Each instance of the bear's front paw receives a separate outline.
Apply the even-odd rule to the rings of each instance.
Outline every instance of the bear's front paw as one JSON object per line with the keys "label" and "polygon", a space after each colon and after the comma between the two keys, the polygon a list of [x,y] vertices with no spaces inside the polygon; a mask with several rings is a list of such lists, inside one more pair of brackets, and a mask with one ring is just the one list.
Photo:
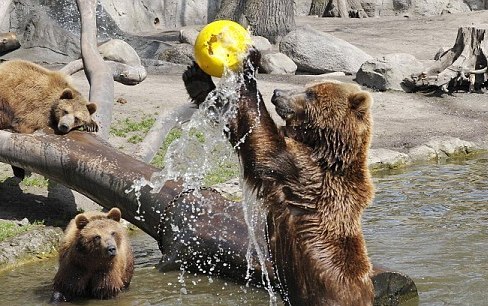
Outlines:
{"label": "bear's front paw", "polygon": [[186,90],[193,102],[198,106],[205,101],[205,99],[210,92],[215,89],[215,85],[212,80],[211,76],[206,73],[194,62],[191,66],[188,66],[187,70],[183,73],[182,78],[184,82]]}
{"label": "bear's front paw", "polygon": [[98,132],[98,124],[95,122],[93,121],[89,123],[82,126],[80,129],[84,131],[91,132]]}

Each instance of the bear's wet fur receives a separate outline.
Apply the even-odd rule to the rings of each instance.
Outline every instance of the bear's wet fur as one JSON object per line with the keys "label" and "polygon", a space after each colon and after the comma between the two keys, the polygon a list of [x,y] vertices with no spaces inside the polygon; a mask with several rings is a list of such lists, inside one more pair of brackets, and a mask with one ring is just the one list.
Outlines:
{"label": "bear's wet fur", "polygon": [[[372,202],[374,190],[367,164],[367,157],[372,134],[371,95],[355,85],[335,82],[325,82],[307,87],[303,90],[293,91],[275,90],[272,100],[277,112],[286,121],[286,126],[279,130],[269,114],[258,90],[253,67],[259,61],[255,51],[251,51],[250,60],[245,62],[242,85],[240,89],[237,114],[228,124],[230,129],[229,138],[232,144],[236,146],[243,170],[244,188],[251,188],[268,209],[267,223],[269,250],[281,288],[281,294],[286,304],[293,305],[372,305],[374,296],[371,276],[372,266],[368,257],[361,225],[362,211]],[[212,85],[200,85],[210,78],[194,63],[182,76],[192,100],[197,104],[203,103],[202,98]]]}
{"label": "bear's wet fur", "polygon": [[112,208],[108,213],[96,212],[87,212],[79,214],[68,224],[59,251],[59,268],[54,278],[53,291],[51,302],[69,301],[76,298],[87,298],[106,299],[113,298],[121,291],[129,286],[134,270],[134,259],[126,229],[120,224],[121,214],[119,208]]}
{"label": "bear's wet fur", "polygon": [[[88,102],[76,89],[70,82],[69,77],[60,72],[49,70],[32,62],[21,60],[12,60],[0,64],[0,129],[8,129],[20,133],[33,133],[34,131],[51,127],[56,133],[64,134],[74,129],[82,128],[87,131],[94,132],[98,131],[98,126],[91,116],[96,110],[96,104]],[[23,169],[14,167],[14,174],[23,180],[24,174]]]}

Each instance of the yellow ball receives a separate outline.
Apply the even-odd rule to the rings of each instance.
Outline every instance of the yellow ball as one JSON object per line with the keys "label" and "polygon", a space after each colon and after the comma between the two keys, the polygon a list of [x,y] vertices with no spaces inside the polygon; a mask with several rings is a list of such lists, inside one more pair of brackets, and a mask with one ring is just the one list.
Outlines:
{"label": "yellow ball", "polygon": [[198,65],[208,74],[217,77],[221,77],[224,71],[224,66],[235,71],[239,68],[247,52],[248,48],[251,44],[251,40],[249,32],[238,23],[228,20],[218,20],[206,25],[200,32],[195,42],[194,51],[195,59]]}

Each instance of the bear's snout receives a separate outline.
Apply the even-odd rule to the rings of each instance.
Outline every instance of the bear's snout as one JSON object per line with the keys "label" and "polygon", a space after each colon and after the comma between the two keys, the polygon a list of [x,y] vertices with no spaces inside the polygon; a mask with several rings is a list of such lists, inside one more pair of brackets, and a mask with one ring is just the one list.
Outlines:
{"label": "bear's snout", "polygon": [[275,106],[275,109],[277,113],[281,118],[285,120],[290,119],[294,116],[295,112],[294,111],[290,106],[289,91],[276,89],[273,94],[271,101]]}
{"label": "bear's snout", "polygon": [[117,255],[117,250],[116,246],[112,245],[109,245],[107,248],[107,254],[112,257]]}
{"label": "bear's snout", "polygon": [[70,127],[68,125],[64,124],[59,124],[58,127],[59,132],[64,133],[68,133],[70,131]]}

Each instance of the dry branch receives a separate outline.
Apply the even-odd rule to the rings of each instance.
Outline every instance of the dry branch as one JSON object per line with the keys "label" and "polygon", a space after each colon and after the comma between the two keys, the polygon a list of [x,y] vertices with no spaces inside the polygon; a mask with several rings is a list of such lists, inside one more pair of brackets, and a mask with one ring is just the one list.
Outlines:
{"label": "dry branch", "polygon": [[15,33],[10,32],[8,33],[0,33],[0,56],[1,56],[19,48],[20,48],[20,44],[17,38]]}
{"label": "dry branch", "polygon": [[81,16],[81,49],[83,62],[85,70],[90,86],[89,101],[97,103],[98,108],[95,116],[98,122],[100,128],[99,133],[106,140],[109,135],[109,129],[112,118],[112,112],[114,96],[114,88],[112,72],[105,63],[98,50],[97,45],[96,8],[97,0],[76,0],[77,5]]}
{"label": "dry branch", "polygon": [[459,28],[455,44],[452,48],[447,51],[425,71],[404,80],[404,84],[411,90],[437,89],[443,92],[450,93],[461,90],[472,92],[481,92],[488,88],[488,74],[487,70],[488,56],[488,25],[484,24],[477,26],[467,26]]}
{"label": "dry branch", "polygon": [[[118,62],[112,61],[105,61],[106,65],[108,65],[113,76],[113,80],[126,85],[135,85],[140,83],[146,78],[147,74],[146,69],[142,66],[133,66],[126,64]],[[83,61],[79,59],[69,63],[60,70],[62,72],[68,75],[71,75],[75,73],[84,69]]]}

